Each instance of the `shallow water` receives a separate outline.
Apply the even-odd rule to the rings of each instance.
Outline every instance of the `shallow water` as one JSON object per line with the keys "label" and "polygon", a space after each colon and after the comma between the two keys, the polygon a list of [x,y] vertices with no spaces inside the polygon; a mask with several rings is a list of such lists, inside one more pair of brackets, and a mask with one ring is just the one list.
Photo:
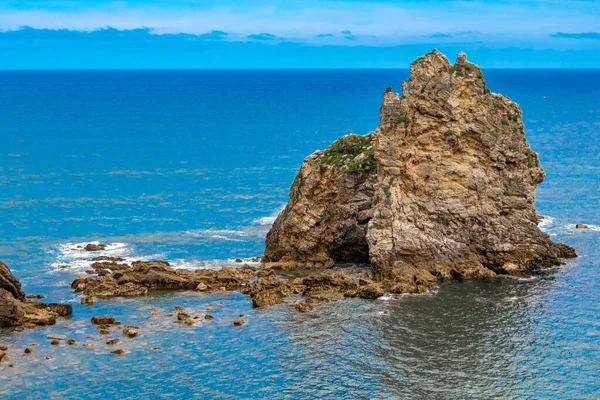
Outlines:
{"label": "shallow water", "polygon": [[[522,105],[529,142],[538,153],[548,176],[537,192],[538,213],[548,217],[541,224],[555,239],[573,245],[581,257],[564,267],[524,280],[443,283],[433,294],[372,300],[348,299],[318,306],[314,313],[301,314],[288,304],[254,311],[248,298],[240,294],[160,293],[137,299],[103,301],[92,307],[81,306],[68,283],[86,268],[88,255],[75,248],[80,243],[98,240],[112,245],[103,253],[134,258],[163,258],[182,268],[211,268],[234,264],[232,259],[260,256],[268,226],[287,199],[288,187],[304,157],[348,132],[365,133],[377,127],[380,98],[386,85],[398,88],[407,71],[382,70],[312,71],[110,71],[0,72],[0,257],[20,278],[27,293],[44,293],[47,301],[73,301],[74,317],[52,326],[18,333],[0,329],[0,343],[7,344],[14,368],[0,365],[0,395],[7,398],[43,397],[60,398],[98,397],[141,398],[194,396],[204,398],[598,398],[600,394],[600,274],[597,261],[600,250],[599,175],[600,71],[484,71],[491,90],[507,94]],[[90,316],[111,313],[124,323],[142,326],[141,337],[127,341],[118,332],[102,338],[89,323]],[[215,319],[192,327],[174,325],[166,314],[179,304],[202,316],[208,303],[216,303]],[[76,346],[50,346],[46,333],[65,333],[79,342]],[[114,356],[105,341],[121,337],[125,355]],[[230,322],[242,312],[247,324],[235,329]],[[32,355],[21,354],[29,343],[40,344]],[[592,230],[575,230],[575,223],[587,223]],[[160,309],[161,315],[151,317],[150,309]]]}

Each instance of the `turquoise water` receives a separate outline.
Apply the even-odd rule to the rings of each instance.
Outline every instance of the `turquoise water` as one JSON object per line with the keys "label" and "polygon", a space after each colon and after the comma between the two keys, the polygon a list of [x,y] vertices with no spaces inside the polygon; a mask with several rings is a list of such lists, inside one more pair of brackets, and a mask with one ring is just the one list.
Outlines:
{"label": "turquoise water", "polygon": [[[598,398],[600,394],[600,211],[600,103],[598,70],[563,71],[485,70],[488,86],[522,104],[528,142],[538,153],[548,176],[537,192],[537,211],[546,217],[542,227],[556,239],[574,246],[581,257],[566,266],[523,281],[446,283],[431,294],[371,301],[352,299],[319,306],[315,313],[301,314],[288,305],[253,311],[249,299],[239,294],[204,295],[168,292],[137,299],[103,301],[92,307],[80,306],[68,283],[90,263],[74,248],[76,244],[96,240],[110,244],[107,254],[136,258],[162,258],[181,268],[216,267],[262,254],[268,225],[287,200],[289,186],[304,157],[349,132],[367,133],[377,127],[382,90],[389,85],[398,90],[407,70],[284,70],[268,71],[0,71],[0,256],[21,280],[27,293],[45,293],[47,301],[73,301],[74,317],[54,326],[17,333],[0,329],[0,343],[7,344],[14,368],[0,365],[0,394],[4,398],[151,398],[155,396],[214,398]],[[119,344],[127,353],[117,358],[104,342],[119,333],[103,338],[88,324],[91,315],[114,313],[122,322],[142,325],[141,337]],[[166,314],[179,304],[201,314],[208,303],[218,304],[214,320],[192,328],[174,325]],[[78,346],[49,346],[46,333],[64,333],[77,340]],[[244,313],[247,325],[233,329],[231,320]],[[21,355],[25,345],[39,343],[34,355]],[[573,224],[581,222],[593,227],[588,231],[576,231]],[[158,317],[149,315],[152,308],[162,311]]]}

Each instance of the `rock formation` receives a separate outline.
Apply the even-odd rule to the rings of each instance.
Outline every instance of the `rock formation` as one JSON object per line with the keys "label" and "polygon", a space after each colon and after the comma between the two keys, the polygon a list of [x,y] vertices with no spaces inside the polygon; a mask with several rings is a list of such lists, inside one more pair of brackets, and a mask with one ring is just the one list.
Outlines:
{"label": "rock formation", "polygon": [[[441,278],[487,278],[502,274],[525,274],[532,270],[560,264],[560,258],[575,257],[575,250],[566,245],[553,243],[539,228],[534,206],[534,190],[545,177],[536,153],[531,150],[526,140],[520,107],[507,97],[490,91],[478,66],[467,61],[462,52],[453,65],[439,51],[435,50],[411,63],[409,80],[402,84],[402,94],[393,93],[390,87],[385,90],[380,111],[380,127],[367,136],[350,135],[339,139],[324,151],[318,151],[306,158],[291,188],[289,202],[276,220],[266,239],[265,267],[275,269],[320,268],[343,262],[369,262],[375,279],[386,282],[388,288],[398,292],[417,292],[426,290]],[[379,288],[371,287],[374,296]]]}
{"label": "rock formation", "polygon": [[279,215],[268,235],[264,261],[270,262],[270,266],[277,269],[316,268],[329,268],[337,262],[369,262],[369,249],[366,236],[369,221],[372,216],[372,200],[374,196],[377,179],[377,164],[374,156],[373,135],[369,134],[365,136],[351,135],[340,138],[324,151],[318,151],[306,158],[292,185],[289,203]]}
{"label": "rock formation", "polygon": [[28,326],[39,325],[49,325],[54,324],[59,316],[64,316],[71,315],[72,311],[72,306],[67,304],[49,304],[38,302],[29,301],[26,297],[25,293],[21,290],[21,284],[4,263],[0,261],[0,327]]}

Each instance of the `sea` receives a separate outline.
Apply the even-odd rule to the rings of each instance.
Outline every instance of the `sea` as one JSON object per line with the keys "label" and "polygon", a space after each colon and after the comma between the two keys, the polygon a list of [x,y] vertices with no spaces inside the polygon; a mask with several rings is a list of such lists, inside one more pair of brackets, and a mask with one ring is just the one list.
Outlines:
{"label": "sea", "polygon": [[[89,255],[76,247],[93,241],[108,244],[107,250],[95,254],[138,259],[165,259],[177,268],[217,268],[261,256],[269,227],[288,199],[290,185],[304,158],[342,135],[376,130],[383,91],[388,85],[399,91],[407,69],[303,70],[158,70],[0,71],[0,259],[10,267],[28,293],[45,295],[46,302],[67,302],[73,305],[73,316],[52,326],[24,330],[0,329],[0,339],[15,366],[0,364],[0,399],[144,399],[167,398],[242,399],[600,399],[600,70],[483,70],[490,90],[507,95],[522,106],[527,139],[548,175],[536,192],[536,209],[544,218],[540,225],[554,239],[575,247],[579,257],[563,266],[519,280],[445,282],[426,295],[385,296],[377,300],[345,299],[317,306],[313,313],[298,313],[291,303],[254,310],[248,297],[238,293],[205,294],[161,291],[141,298],[102,300],[93,306],[82,306],[69,283],[90,266]],[[90,323],[91,316],[106,314],[142,329],[139,338],[128,340],[118,332],[103,337]],[[202,315],[207,304],[215,304],[214,320],[191,327],[175,325],[168,315],[178,305]],[[46,336],[63,333],[78,344],[51,346]],[[124,354],[116,357],[105,341],[119,337]],[[232,320],[244,313],[245,326],[232,327]],[[37,344],[34,354],[22,354],[29,344]],[[587,224],[591,229],[575,229],[577,223]]]}

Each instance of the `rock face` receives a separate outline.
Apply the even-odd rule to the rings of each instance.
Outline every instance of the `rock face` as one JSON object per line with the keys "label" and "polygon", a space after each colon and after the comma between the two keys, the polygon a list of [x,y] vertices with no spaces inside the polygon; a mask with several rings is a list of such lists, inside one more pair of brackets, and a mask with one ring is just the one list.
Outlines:
{"label": "rock face", "polygon": [[[387,282],[399,292],[425,290],[440,278],[489,278],[501,274],[523,274],[531,270],[561,264],[560,259],[577,256],[571,247],[553,242],[537,226],[538,220],[534,207],[534,190],[545,176],[536,155],[526,141],[520,107],[504,95],[490,93],[479,67],[467,61],[462,52],[453,65],[436,49],[411,63],[409,80],[404,82],[402,95],[386,88],[380,111],[380,126],[375,133],[363,137],[352,135],[340,139],[323,152],[317,152],[306,158],[292,187],[289,202],[267,235],[264,261],[266,266],[293,268],[329,267],[338,262],[370,262],[375,279]],[[364,292],[365,297],[379,292],[372,287]]]}
{"label": "rock face", "polygon": [[4,263],[0,261],[0,327],[10,327],[26,325],[49,325],[54,324],[59,316],[67,316],[72,314],[72,306],[67,304],[47,304],[39,302],[28,301],[25,294],[21,289],[21,284]]}
{"label": "rock face", "polygon": [[351,135],[340,138],[324,151],[318,151],[306,158],[292,185],[289,203],[279,215],[267,237],[267,244],[263,261],[267,267],[275,269],[326,268],[333,266],[334,262],[355,261],[369,262],[369,250],[366,236],[368,224],[372,215],[372,201],[375,191],[377,164],[374,157],[373,135],[369,134],[365,136]]}

